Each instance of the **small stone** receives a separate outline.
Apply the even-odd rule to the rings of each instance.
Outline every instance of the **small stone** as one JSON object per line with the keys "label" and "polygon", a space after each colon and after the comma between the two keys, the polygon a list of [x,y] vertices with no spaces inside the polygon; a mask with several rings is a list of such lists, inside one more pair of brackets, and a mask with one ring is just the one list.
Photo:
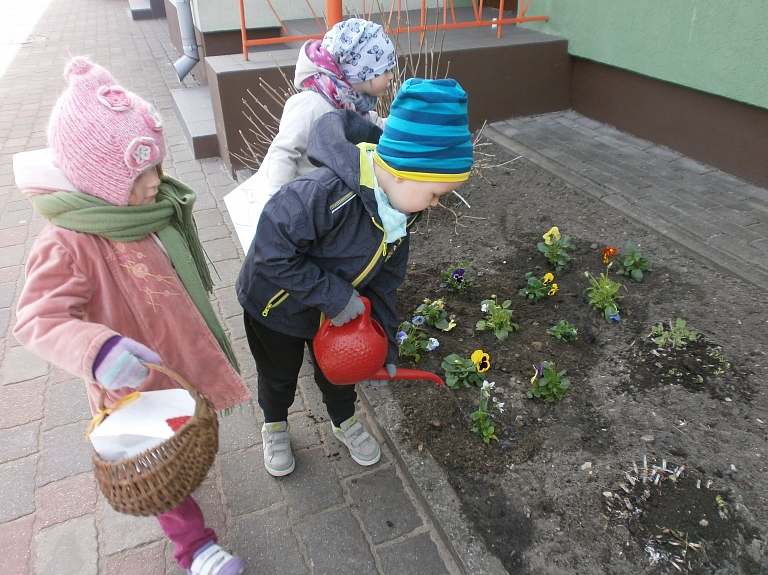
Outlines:
{"label": "small stone", "polygon": [[581,466],[581,470],[588,470],[592,468],[592,463],[590,462],[586,462]]}
{"label": "small stone", "polygon": [[641,440],[647,442],[653,442],[655,439],[656,438],[652,435],[643,435],[642,437],[641,435]]}
{"label": "small stone", "polygon": [[709,523],[706,519],[702,519],[699,523],[701,526],[706,527],[710,524]]}
{"label": "small stone", "polygon": [[532,347],[537,351],[540,351],[542,348],[542,343],[537,341],[535,341],[531,343]]}
{"label": "small stone", "polygon": [[439,420],[435,419],[434,420],[430,420],[429,423],[432,426],[436,428],[438,428],[442,427],[442,423]]}
{"label": "small stone", "polygon": [[598,248],[598,244],[594,243],[590,244],[590,249],[595,250],[599,249]]}
{"label": "small stone", "polygon": [[728,397],[725,397],[724,400],[726,402],[732,402],[732,399]]}

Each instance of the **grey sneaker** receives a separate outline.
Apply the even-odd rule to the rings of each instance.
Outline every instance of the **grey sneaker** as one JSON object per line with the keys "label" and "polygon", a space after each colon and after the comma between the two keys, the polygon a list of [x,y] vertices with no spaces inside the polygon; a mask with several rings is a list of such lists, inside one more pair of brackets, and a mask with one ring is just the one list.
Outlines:
{"label": "grey sneaker", "polygon": [[295,466],[295,461],[291,449],[289,433],[289,426],[286,421],[265,423],[262,428],[263,449],[264,465],[269,474],[276,477],[284,476],[292,472]]}
{"label": "grey sneaker", "polygon": [[380,448],[377,442],[364,428],[359,420],[354,416],[344,422],[338,427],[332,424],[333,432],[336,437],[347,446],[353,459],[359,464],[363,466],[369,466],[374,464],[380,459],[381,453]]}

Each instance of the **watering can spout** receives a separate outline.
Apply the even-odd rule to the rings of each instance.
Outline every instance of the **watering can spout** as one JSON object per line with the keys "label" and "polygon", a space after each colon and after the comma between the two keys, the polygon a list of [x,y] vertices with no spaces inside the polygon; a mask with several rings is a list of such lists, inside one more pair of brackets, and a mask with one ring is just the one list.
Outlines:
{"label": "watering can spout", "polygon": [[443,380],[435,374],[425,371],[402,368],[397,368],[395,376],[391,378],[386,369],[382,367],[372,376],[368,379],[377,380],[412,380],[419,379],[433,381],[441,386],[445,386]]}

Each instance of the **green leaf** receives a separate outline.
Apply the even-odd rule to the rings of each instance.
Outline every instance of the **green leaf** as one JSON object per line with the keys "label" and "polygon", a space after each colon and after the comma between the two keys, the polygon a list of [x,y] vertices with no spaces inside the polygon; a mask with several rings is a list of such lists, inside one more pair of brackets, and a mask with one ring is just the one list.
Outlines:
{"label": "green leaf", "polygon": [[631,270],[630,274],[633,280],[639,283],[642,282],[643,278],[643,274],[642,270],[638,269],[635,269]]}
{"label": "green leaf", "polygon": [[481,320],[477,322],[476,327],[477,330],[484,330],[486,327],[486,322],[483,320]]}
{"label": "green leaf", "polygon": [[502,329],[497,330],[495,333],[496,337],[500,340],[503,341],[507,340],[508,336],[508,332],[507,330],[502,328]]}

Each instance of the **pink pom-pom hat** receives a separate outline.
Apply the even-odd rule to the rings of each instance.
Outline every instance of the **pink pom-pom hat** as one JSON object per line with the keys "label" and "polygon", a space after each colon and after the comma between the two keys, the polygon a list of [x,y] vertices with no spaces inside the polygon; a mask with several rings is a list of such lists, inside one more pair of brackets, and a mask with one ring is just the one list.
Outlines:
{"label": "pink pom-pom hat", "polygon": [[49,121],[48,139],[57,163],[69,180],[81,191],[116,205],[127,205],[134,181],[143,172],[161,162],[166,152],[162,119],[151,104],[120,86],[107,70],[84,57],[76,57],[67,64],[63,77],[70,83],[55,105]]}

